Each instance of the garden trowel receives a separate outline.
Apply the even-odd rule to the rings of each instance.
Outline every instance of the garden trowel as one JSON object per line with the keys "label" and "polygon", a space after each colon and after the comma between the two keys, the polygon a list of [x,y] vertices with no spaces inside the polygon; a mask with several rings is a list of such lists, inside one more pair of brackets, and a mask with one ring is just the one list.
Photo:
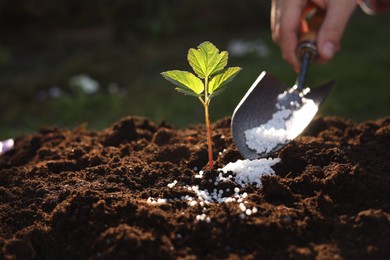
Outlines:
{"label": "garden trowel", "polygon": [[[272,75],[263,71],[257,79],[249,89],[236,108],[233,114],[231,124],[233,139],[237,148],[243,157],[247,159],[256,159],[266,157],[277,151],[301,133],[311,121],[317,112],[319,107],[326,97],[334,84],[334,80],[316,88],[304,88],[307,74],[310,62],[316,60],[318,55],[315,41],[317,32],[322,22],[324,15],[323,10],[317,10],[310,19],[310,26],[306,25],[306,30],[300,29],[303,33],[300,38],[300,43],[298,49],[298,54],[301,64],[301,68],[296,80],[296,84],[292,87],[281,82]],[[301,21],[306,21],[306,18]]]}

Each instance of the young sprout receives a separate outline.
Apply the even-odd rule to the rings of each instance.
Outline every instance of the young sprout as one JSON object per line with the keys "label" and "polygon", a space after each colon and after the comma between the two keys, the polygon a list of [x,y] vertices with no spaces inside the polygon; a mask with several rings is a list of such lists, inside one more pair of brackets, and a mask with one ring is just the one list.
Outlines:
{"label": "young sprout", "polygon": [[241,69],[240,67],[233,67],[225,68],[228,60],[228,51],[223,51],[221,52],[211,43],[207,41],[200,44],[197,49],[191,48],[188,52],[188,62],[196,74],[186,71],[174,70],[161,73],[164,78],[177,86],[176,90],[184,94],[197,97],[203,105],[205,110],[205,120],[207,132],[209,167],[211,171],[213,164],[212,144],[209,111],[209,106],[212,98],[221,93],[229,82],[234,78]]}

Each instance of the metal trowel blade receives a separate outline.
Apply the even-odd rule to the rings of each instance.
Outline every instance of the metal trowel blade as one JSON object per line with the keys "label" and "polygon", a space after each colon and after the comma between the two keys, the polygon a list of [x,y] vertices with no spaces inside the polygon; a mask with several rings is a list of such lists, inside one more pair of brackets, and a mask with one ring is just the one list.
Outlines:
{"label": "metal trowel blade", "polygon": [[[271,149],[259,152],[248,147],[245,131],[264,125],[268,125],[273,122],[273,117],[281,110],[280,101],[281,95],[287,95],[291,87],[281,82],[269,73],[262,72],[257,79],[249,89],[236,108],[232,116],[231,128],[234,142],[242,156],[247,159],[256,159],[266,157],[277,151],[302,132],[314,117],[319,107],[323,102],[329,93],[335,81],[331,81],[319,87],[311,89],[305,89],[299,96],[306,102],[311,102],[310,111],[299,111],[301,107],[293,108],[289,108],[292,112],[290,117],[286,118],[285,123],[290,125],[284,127],[283,131],[291,137],[285,141],[278,143]],[[275,125],[276,131],[281,126]],[[293,128],[294,133],[291,132]]]}

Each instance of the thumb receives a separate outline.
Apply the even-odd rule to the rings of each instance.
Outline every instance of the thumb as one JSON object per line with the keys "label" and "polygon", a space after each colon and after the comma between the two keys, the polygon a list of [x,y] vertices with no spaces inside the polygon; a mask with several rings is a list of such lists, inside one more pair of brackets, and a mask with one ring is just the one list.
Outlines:
{"label": "thumb", "polygon": [[347,0],[329,0],[329,4],[325,18],[318,34],[317,43],[320,57],[320,61],[326,62],[332,59],[335,54],[340,48],[340,41],[344,32],[346,26],[350,17],[355,9],[357,5],[355,1]]}

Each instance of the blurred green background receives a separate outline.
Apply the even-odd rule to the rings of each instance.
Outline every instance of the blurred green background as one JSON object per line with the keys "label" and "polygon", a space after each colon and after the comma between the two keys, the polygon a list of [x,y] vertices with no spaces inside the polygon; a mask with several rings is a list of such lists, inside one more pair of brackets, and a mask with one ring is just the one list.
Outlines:
{"label": "blurred green background", "polygon": [[[211,121],[231,115],[235,107],[251,84],[263,70],[271,72],[282,81],[292,84],[295,80],[295,72],[282,59],[278,47],[272,43],[269,27],[269,1],[197,0],[180,1],[176,0],[82,0],[2,0],[0,7],[0,140],[35,131],[44,126],[73,127],[86,122],[89,129],[103,129],[126,115],[139,115],[158,121],[164,120],[178,127],[203,122],[203,108],[197,99],[177,93],[172,85],[160,76],[160,72],[172,69],[190,70],[186,57],[188,49],[208,40],[212,42],[221,50],[230,50],[229,66],[241,66],[243,70],[223,93],[211,102]],[[379,118],[390,114],[390,15],[368,16],[358,9],[347,27],[342,44],[342,50],[329,64],[311,66],[308,86],[316,86],[330,79],[335,79],[337,84],[320,111],[320,115],[337,115],[357,121]]]}

